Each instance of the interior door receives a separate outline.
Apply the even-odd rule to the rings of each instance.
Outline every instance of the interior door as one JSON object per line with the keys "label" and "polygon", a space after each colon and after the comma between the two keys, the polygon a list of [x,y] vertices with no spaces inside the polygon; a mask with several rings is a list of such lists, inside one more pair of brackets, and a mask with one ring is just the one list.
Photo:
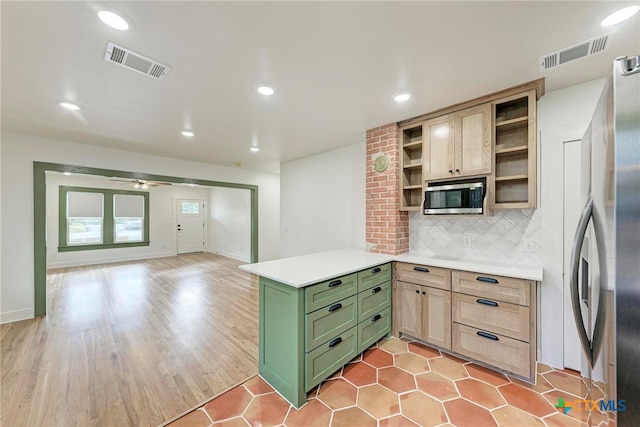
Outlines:
{"label": "interior door", "polygon": [[177,254],[200,252],[204,252],[204,201],[195,199],[176,199],[177,250]]}

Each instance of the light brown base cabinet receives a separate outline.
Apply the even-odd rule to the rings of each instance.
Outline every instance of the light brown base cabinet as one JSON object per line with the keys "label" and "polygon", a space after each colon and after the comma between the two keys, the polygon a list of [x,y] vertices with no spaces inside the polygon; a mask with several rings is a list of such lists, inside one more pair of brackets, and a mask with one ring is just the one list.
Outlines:
{"label": "light brown base cabinet", "polygon": [[446,349],[451,349],[451,305],[450,270],[403,263],[396,263],[396,279],[394,283],[394,310],[397,326],[395,335],[405,334],[430,343]]}
{"label": "light brown base cabinet", "polygon": [[393,291],[394,295],[393,336],[407,335],[456,354],[529,380],[535,379],[536,341],[536,282],[508,277],[445,269],[415,264],[396,262],[394,269]]}

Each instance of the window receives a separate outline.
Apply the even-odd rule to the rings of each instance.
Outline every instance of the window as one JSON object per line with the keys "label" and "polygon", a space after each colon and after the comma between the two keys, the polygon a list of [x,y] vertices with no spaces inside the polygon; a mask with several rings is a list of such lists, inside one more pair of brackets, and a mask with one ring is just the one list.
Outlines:
{"label": "window", "polygon": [[97,193],[68,191],[66,200],[67,208],[66,222],[67,224],[67,241],[69,245],[88,244],[102,243],[104,202],[102,193]]}
{"label": "window", "polygon": [[115,194],[114,197],[114,213],[115,225],[114,230],[115,234],[114,238],[116,242],[143,241],[144,203],[144,197],[141,195]]}
{"label": "window", "polygon": [[199,214],[200,207],[200,203],[196,202],[182,202],[182,214]]}
{"label": "window", "polygon": [[59,244],[58,248],[59,252],[134,246],[149,246],[149,211],[148,192],[60,186],[59,194]]}

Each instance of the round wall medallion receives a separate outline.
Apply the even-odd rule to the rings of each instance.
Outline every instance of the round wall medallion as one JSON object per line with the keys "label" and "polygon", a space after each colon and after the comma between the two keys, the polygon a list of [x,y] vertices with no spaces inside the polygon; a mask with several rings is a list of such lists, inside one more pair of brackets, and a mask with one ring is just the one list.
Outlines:
{"label": "round wall medallion", "polygon": [[389,160],[387,156],[382,155],[382,156],[377,157],[374,162],[374,170],[379,173],[384,171],[388,168],[389,162]]}

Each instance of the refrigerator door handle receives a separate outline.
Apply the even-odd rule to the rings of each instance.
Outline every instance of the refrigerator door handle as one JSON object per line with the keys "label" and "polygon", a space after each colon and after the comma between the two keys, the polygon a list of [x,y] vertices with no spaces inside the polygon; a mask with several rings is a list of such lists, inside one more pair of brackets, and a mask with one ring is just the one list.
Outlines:
{"label": "refrigerator door handle", "polygon": [[591,367],[593,367],[593,358],[592,345],[584,325],[580,306],[579,283],[578,279],[581,253],[581,249],[583,244],[589,221],[592,216],[594,204],[594,200],[592,195],[590,195],[583,209],[576,231],[572,247],[570,263],[570,283],[571,299],[574,317],[580,341],[586,357]]}
{"label": "refrigerator door handle", "polygon": [[592,359],[594,364],[597,360],[603,344],[606,325],[607,297],[607,293],[608,289],[607,284],[608,280],[605,229],[603,218],[598,210],[598,206],[594,204],[592,210],[592,215],[597,247],[599,267],[599,296],[597,312],[591,344]]}

